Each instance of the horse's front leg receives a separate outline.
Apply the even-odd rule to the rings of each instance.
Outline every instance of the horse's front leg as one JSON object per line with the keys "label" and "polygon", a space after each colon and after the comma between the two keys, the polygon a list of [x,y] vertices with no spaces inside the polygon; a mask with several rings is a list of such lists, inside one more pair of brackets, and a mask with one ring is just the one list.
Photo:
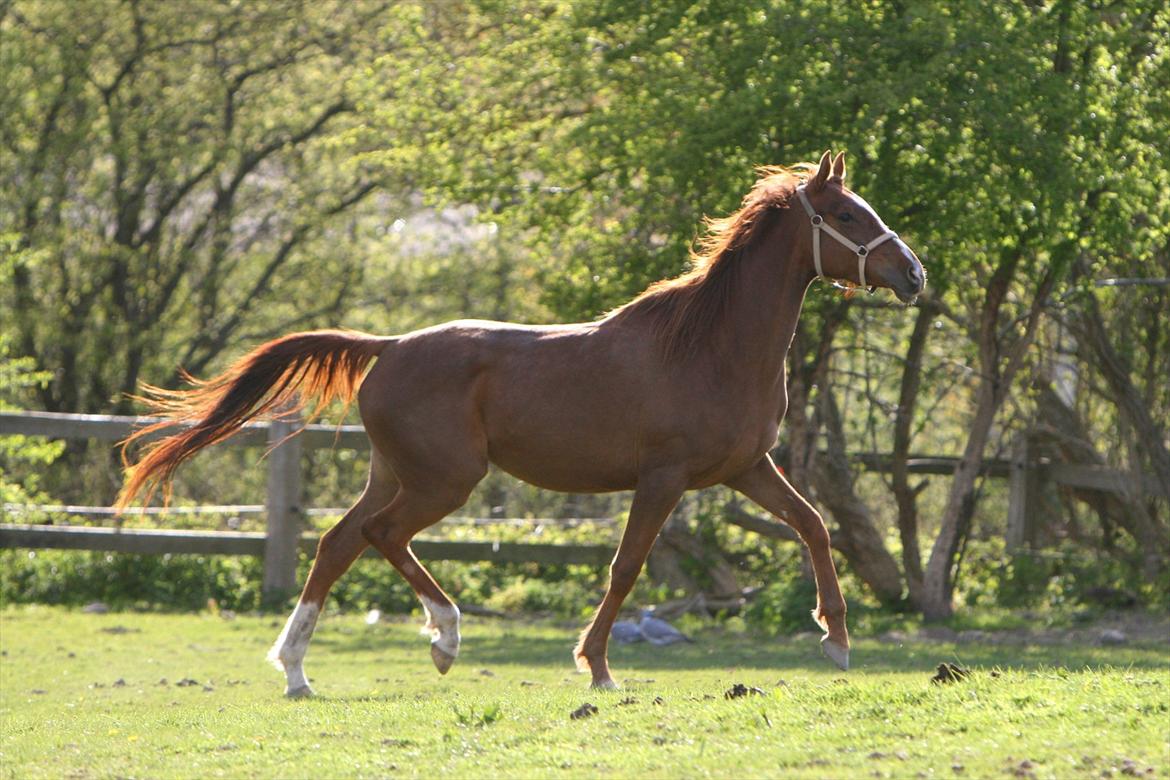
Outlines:
{"label": "horse's front leg", "polygon": [[574,651],[574,655],[579,671],[591,671],[593,688],[610,689],[618,688],[608,669],[607,652],[609,635],[621,606],[641,571],[659,531],[685,490],[685,480],[680,474],[655,472],[638,479],[627,524],[610,570],[611,576],[609,587],[590,625],[584,630]]}
{"label": "horse's front leg", "polygon": [[812,617],[827,632],[822,641],[822,647],[826,655],[844,670],[848,670],[850,645],[846,623],[846,608],[831,555],[829,534],[821,516],[778,470],[770,457],[766,455],[755,466],[726,484],[744,495],[794,528],[809,549],[817,587],[818,603]]}

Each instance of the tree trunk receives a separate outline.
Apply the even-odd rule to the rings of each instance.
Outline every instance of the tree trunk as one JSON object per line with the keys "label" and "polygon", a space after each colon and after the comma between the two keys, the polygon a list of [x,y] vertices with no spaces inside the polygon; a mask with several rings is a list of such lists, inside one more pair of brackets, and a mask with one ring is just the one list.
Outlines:
{"label": "tree trunk", "polygon": [[743,508],[742,502],[737,499],[733,499],[724,506],[723,513],[724,517],[727,521],[744,529],[766,537],[794,543],[802,543],[798,534],[788,525],[772,518],[753,514]]}
{"label": "tree trunk", "polygon": [[907,347],[894,426],[891,483],[898,509],[898,526],[902,550],[902,562],[909,601],[917,609],[923,609],[923,579],[924,575],[919,547],[917,501],[920,488],[911,487],[908,466],[913,424],[921,381],[923,355],[936,307],[924,302],[921,306]]}
{"label": "tree trunk", "polygon": [[1056,277],[1058,265],[1050,264],[1037,284],[1023,322],[1023,332],[1010,342],[1001,333],[1000,313],[1033,228],[1030,224],[1013,245],[1004,249],[986,286],[976,339],[979,350],[980,375],[974,415],[969,425],[969,434],[961,460],[955,471],[925,574],[922,605],[923,615],[929,620],[945,619],[953,614],[952,602],[956,557],[969,528],[975,501],[975,486],[995,418],[1023,364],[1025,354],[1030,347]]}
{"label": "tree trunk", "polygon": [[833,539],[833,545],[844,554],[850,564],[883,604],[892,605],[901,603],[903,592],[902,577],[896,561],[886,548],[867,505],[857,496],[846,450],[845,435],[838,407],[830,388],[824,387],[819,394],[819,411],[826,430],[826,452],[817,459],[811,473],[819,504],[829,511],[840,529]]}
{"label": "tree trunk", "polygon": [[1161,496],[1170,501],[1170,453],[1166,446],[1166,431],[1151,414],[1139,391],[1134,385],[1121,357],[1114,348],[1095,297],[1091,294],[1086,297],[1084,305],[1074,314],[1073,321],[1077,328],[1082,354],[1094,365],[1104,378],[1121,413],[1128,418],[1155,475],[1155,483],[1161,487]]}
{"label": "tree trunk", "polygon": [[950,617],[953,613],[953,567],[962,539],[966,534],[973,503],[976,482],[982,463],[983,454],[995,416],[999,406],[990,382],[985,379],[980,385],[975,414],[970,424],[970,433],[961,459],[954,473],[940,525],[939,533],[934,542],[925,574],[921,608],[926,620],[938,620]]}
{"label": "tree trunk", "polygon": [[704,543],[677,510],[667,522],[651,551],[646,569],[654,581],[664,583],[672,588],[685,590],[689,594],[704,593],[717,600],[739,597],[740,591],[734,570],[717,546]]}

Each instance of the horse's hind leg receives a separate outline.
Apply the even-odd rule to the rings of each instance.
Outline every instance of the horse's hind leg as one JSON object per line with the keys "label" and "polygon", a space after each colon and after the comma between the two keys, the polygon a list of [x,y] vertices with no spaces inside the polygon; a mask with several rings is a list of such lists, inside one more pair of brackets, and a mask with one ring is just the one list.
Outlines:
{"label": "horse's hind leg", "polygon": [[404,484],[389,506],[372,516],[363,524],[362,531],[367,541],[373,546],[397,569],[413,588],[422,603],[426,616],[423,632],[430,635],[432,660],[440,673],[445,674],[454,662],[460,647],[460,611],[410,549],[409,542],[418,532],[442,519],[465,503],[471,491],[486,472],[486,461],[468,464],[466,469],[456,468],[449,462],[436,472],[444,474],[444,484],[436,484],[430,479],[424,488],[422,483]]}
{"label": "horse's hind leg", "polygon": [[298,603],[268,655],[269,661],[287,674],[286,695],[290,697],[309,696],[312,692],[303,669],[303,661],[317,620],[331,587],[368,545],[360,528],[366,519],[391,502],[398,489],[398,483],[393,473],[377,453],[373,450],[368,482],[363,494],[338,523],[321,537],[313,564]]}

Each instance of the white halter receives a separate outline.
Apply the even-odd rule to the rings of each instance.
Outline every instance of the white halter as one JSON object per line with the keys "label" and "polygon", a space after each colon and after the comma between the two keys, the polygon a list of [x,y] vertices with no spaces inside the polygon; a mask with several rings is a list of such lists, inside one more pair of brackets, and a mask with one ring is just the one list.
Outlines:
{"label": "white halter", "polygon": [[813,232],[813,250],[814,264],[818,277],[829,279],[823,272],[821,258],[820,235],[822,230],[858,256],[858,270],[860,286],[867,286],[865,270],[867,257],[872,250],[884,242],[897,237],[897,233],[889,229],[867,244],[857,244],[829,225],[825,223],[821,215],[814,210],[806,195],[805,186],[801,185],[796,191],[804,209],[809,217]]}

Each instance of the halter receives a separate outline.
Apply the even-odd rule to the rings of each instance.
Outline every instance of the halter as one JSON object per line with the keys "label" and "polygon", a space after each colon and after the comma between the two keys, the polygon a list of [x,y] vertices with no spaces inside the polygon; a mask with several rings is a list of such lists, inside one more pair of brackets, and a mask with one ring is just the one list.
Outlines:
{"label": "halter", "polygon": [[884,242],[897,237],[897,233],[889,229],[867,244],[857,244],[823,221],[823,217],[814,210],[806,195],[805,186],[801,185],[796,191],[803,207],[810,219],[813,233],[813,253],[815,269],[818,277],[827,279],[836,286],[842,286],[824,274],[821,259],[820,234],[822,230],[858,256],[858,269],[860,286],[867,287],[865,270],[867,257],[872,250]]}

